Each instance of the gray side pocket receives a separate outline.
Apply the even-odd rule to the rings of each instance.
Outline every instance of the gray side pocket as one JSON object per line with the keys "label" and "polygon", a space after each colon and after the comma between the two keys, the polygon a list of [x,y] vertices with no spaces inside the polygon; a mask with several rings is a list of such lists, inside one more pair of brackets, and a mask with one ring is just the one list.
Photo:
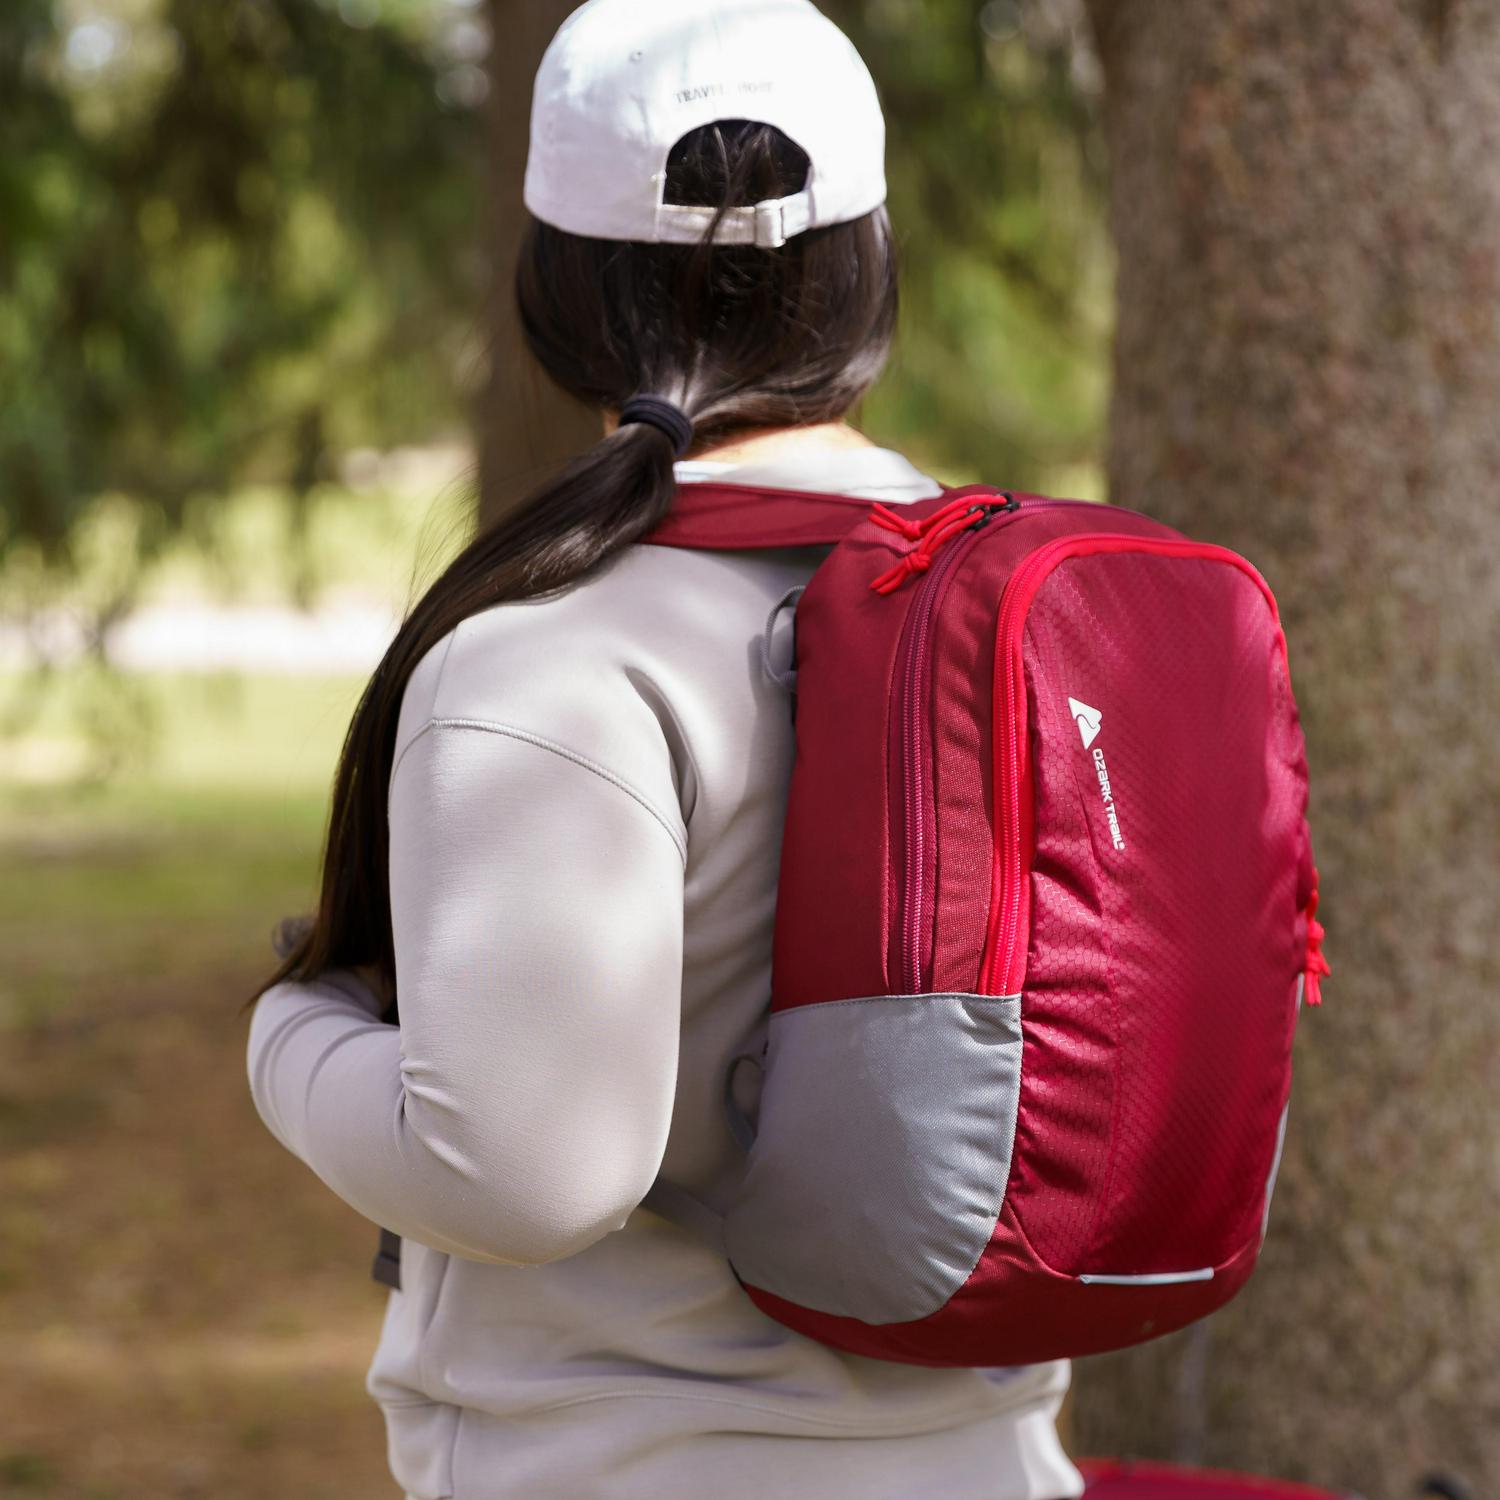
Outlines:
{"label": "gray side pocket", "polygon": [[726,1219],[726,1245],[732,1265],[746,1283],[813,1310],[879,1325],[913,1321],[939,1310],[968,1278],[994,1231],[1008,1180],[1020,1086],[1022,1046],[1019,997],[933,994],[829,1002],[776,1013],[772,1016],[758,1131],[742,1188]]}

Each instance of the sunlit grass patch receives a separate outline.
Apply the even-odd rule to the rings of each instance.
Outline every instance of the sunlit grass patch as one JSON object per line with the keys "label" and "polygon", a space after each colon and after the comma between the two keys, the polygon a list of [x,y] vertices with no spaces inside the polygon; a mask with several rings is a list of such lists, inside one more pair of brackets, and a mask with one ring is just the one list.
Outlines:
{"label": "sunlit grass patch", "polygon": [[[39,780],[12,775],[0,780],[0,1025],[27,1024],[108,1005],[114,987],[173,978],[184,986],[206,970],[268,963],[270,927],[284,914],[305,909],[312,896],[333,763],[361,684],[356,680],[166,677],[131,679],[156,728],[151,755],[129,759],[109,781]],[[88,683],[62,681],[35,732],[44,745],[66,745],[69,717]]]}

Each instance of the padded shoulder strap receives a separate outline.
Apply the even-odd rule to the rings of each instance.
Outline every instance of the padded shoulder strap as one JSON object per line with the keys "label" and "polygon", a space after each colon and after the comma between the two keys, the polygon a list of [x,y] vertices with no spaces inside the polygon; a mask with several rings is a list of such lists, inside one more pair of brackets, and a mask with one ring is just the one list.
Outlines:
{"label": "padded shoulder strap", "polygon": [[874,502],[862,498],[792,490],[714,483],[688,483],[680,485],[672,510],[657,529],[642,539],[644,544],[702,550],[764,550],[787,547],[836,544],[868,516]]}

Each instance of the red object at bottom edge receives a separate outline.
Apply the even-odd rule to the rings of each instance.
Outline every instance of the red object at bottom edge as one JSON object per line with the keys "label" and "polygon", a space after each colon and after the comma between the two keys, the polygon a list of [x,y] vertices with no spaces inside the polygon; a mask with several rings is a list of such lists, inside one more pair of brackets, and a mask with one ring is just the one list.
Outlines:
{"label": "red object at bottom edge", "polygon": [[1343,1495],[1297,1483],[1144,1462],[1125,1462],[1106,1460],[1081,1460],[1077,1465],[1088,1481],[1087,1500],[1358,1500],[1358,1496]]}

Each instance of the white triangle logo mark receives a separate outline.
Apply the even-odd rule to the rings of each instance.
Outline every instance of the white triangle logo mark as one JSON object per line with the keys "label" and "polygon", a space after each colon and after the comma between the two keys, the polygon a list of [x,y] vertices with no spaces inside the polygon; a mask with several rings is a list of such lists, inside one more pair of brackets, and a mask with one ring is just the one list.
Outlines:
{"label": "white triangle logo mark", "polygon": [[1069,696],[1069,708],[1079,728],[1084,748],[1090,748],[1100,732],[1102,721],[1102,715],[1100,711]]}

